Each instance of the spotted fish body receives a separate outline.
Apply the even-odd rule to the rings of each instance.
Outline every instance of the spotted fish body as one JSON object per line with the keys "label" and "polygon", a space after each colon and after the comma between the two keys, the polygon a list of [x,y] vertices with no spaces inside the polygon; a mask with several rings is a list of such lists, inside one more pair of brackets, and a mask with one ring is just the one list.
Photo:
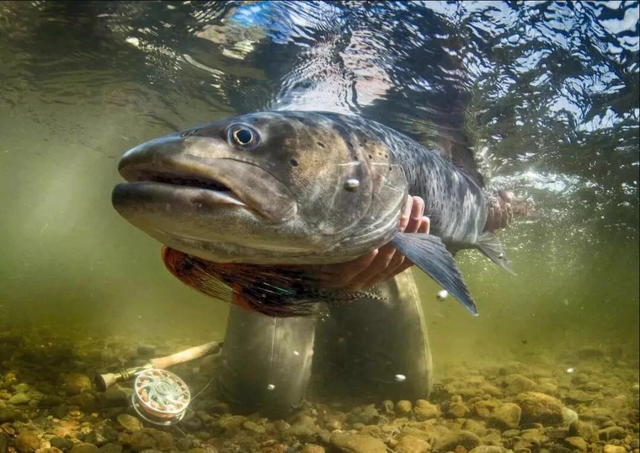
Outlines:
{"label": "spotted fish body", "polygon": [[487,207],[481,185],[445,158],[436,150],[427,148],[410,138],[382,124],[358,117],[350,117],[329,113],[321,114],[334,123],[336,128],[342,129],[345,141],[363,143],[365,147],[372,143],[371,138],[375,140],[374,150],[367,157],[371,156],[370,165],[387,165],[386,156],[389,156],[388,162],[401,168],[407,181],[408,193],[422,198],[425,202],[425,215],[431,219],[431,234],[438,235],[448,247],[455,250],[473,248],[477,248],[481,237],[485,231],[487,216]]}
{"label": "spotted fish body", "polygon": [[[311,281],[287,270],[291,266],[346,262],[390,242],[474,314],[478,312],[450,253],[475,247],[504,268],[510,268],[497,237],[486,230],[487,210],[481,182],[433,149],[426,148],[412,139],[381,124],[363,118],[324,112],[258,112],[217,121],[155,139],[125,153],[118,168],[128,183],[115,186],[112,204],[124,218],[180,255],[165,252],[167,266],[180,280],[208,294],[218,294],[206,288],[210,279],[221,281],[243,297],[249,297],[253,309],[273,316],[300,315],[296,308],[321,296]],[[425,214],[431,218],[432,234],[399,234],[399,220],[408,194],[425,199]],[[326,299],[346,301],[354,296],[333,294]],[[269,280],[278,282],[277,291]]]}

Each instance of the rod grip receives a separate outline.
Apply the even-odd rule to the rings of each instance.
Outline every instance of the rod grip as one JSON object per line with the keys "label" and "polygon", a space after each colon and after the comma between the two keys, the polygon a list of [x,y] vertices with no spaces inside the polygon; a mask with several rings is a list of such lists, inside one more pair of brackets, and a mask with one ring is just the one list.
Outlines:
{"label": "rod grip", "polygon": [[220,342],[211,342],[206,344],[194,347],[165,357],[155,358],[150,361],[155,368],[165,369],[175,365],[193,360],[217,353],[220,351],[222,346]]}

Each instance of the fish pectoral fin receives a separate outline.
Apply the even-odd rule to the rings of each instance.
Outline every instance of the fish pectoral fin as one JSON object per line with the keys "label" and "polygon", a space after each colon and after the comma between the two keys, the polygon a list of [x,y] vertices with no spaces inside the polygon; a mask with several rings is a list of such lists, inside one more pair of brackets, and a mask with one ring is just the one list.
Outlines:
{"label": "fish pectoral fin", "polygon": [[478,316],[478,311],[453,257],[446,248],[439,237],[433,235],[417,233],[397,233],[391,241],[396,248],[445,289],[467,309],[473,316]]}
{"label": "fish pectoral fin", "polygon": [[497,236],[491,232],[485,232],[479,237],[478,248],[481,252],[495,263],[513,275],[516,275],[511,266],[511,264],[504,251],[504,249]]}

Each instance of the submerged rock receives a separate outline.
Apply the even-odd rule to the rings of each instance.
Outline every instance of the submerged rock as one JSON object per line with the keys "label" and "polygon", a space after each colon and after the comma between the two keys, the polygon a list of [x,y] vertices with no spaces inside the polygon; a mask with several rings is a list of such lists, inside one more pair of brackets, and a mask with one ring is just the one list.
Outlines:
{"label": "submerged rock", "polygon": [[615,439],[623,439],[626,437],[626,433],[625,429],[617,426],[612,426],[599,431],[599,435],[600,439],[605,441]]}
{"label": "submerged rock", "polygon": [[470,410],[465,403],[454,403],[451,404],[447,413],[450,417],[457,418],[464,418],[469,414]]}
{"label": "submerged rock", "polygon": [[430,444],[426,441],[417,437],[411,436],[403,436],[399,441],[394,450],[397,453],[425,453],[430,452],[431,448]]}
{"label": "submerged rock", "polygon": [[12,397],[8,400],[8,404],[19,405],[25,404],[31,401],[31,398],[25,393],[18,393]]}
{"label": "submerged rock", "polygon": [[170,450],[173,446],[172,437],[167,433],[151,428],[145,428],[132,434],[126,433],[120,433],[119,438],[120,443],[131,446],[131,450],[138,452],[150,449],[158,449],[162,451]]}
{"label": "submerged rock", "polygon": [[302,452],[303,453],[325,453],[325,451],[324,447],[312,444],[308,444],[303,447]]}
{"label": "submerged rock", "polygon": [[121,445],[114,443],[109,443],[100,447],[99,450],[100,453],[122,453],[123,449]]}
{"label": "submerged rock", "polygon": [[331,445],[339,449],[339,451],[347,453],[387,453],[386,445],[381,441],[370,436],[336,432],[332,434],[330,441]]}
{"label": "submerged rock", "polygon": [[6,453],[8,449],[9,443],[9,437],[5,434],[1,432],[0,433],[0,453]]}
{"label": "submerged rock", "polygon": [[521,407],[516,404],[510,403],[506,403],[494,411],[489,421],[496,427],[504,429],[516,429],[520,424],[522,413]]}
{"label": "submerged rock", "polygon": [[99,450],[97,446],[93,444],[89,443],[81,443],[81,444],[74,446],[70,451],[70,453],[99,453]]}
{"label": "submerged rock", "polygon": [[536,389],[538,385],[537,386],[536,382],[524,376],[519,374],[517,374],[508,376],[505,380],[506,386],[506,393],[509,395],[515,395]]}
{"label": "submerged rock", "polygon": [[71,373],[62,377],[63,381],[62,386],[62,390],[64,391],[69,395],[77,395],[83,392],[92,388],[92,384],[91,379],[87,376],[83,374],[77,373]]}
{"label": "submerged rock", "polygon": [[59,437],[55,437],[50,440],[50,442],[51,446],[59,449],[63,451],[67,451],[71,450],[74,446],[75,445],[73,441],[67,438]]}
{"label": "submerged rock", "polygon": [[414,414],[418,420],[426,420],[435,419],[440,416],[440,410],[437,405],[432,404],[425,400],[417,400],[414,409]]}
{"label": "submerged rock", "polygon": [[495,446],[482,446],[472,449],[470,453],[506,453],[507,451],[506,449],[501,447]]}
{"label": "submerged rock", "polygon": [[528,392],[518,395],[515,402],[522,408],[522,423],[541,423],[544,425],[555,425],[563,422],[563,407],[560,401],[553,397],[545,394],[534,392]]}
{"label": "submerged rock", "polygon": [[412,403],[409,401],[405,400],[401,400],[396,404],[395,409],[396,413],[401,416],[407,416],[411,414],[413,407]]}
{"label": "submerged rock", "polygon": [[582,438],[591,443],[599,442],[599,437],[598,428],[594,425],[590,423],[579,421],[574,421],[570,426],[569,433],[573,436],[577,436]]}
{"label": "submerged rock", "polygon": [[603,451],[605,453],[627,453],[627,449],[621,446],[609,445],[605,445]]}
{"label": "submerged rock", "polygon": [[28,430],[22,430],[15,439],[15,446],[17,451],[21,453],[33,453],[40,448],[41,444],[41,440],[36,433]]}
{"label": "submerged rock", "polygon": [[588,451],[589,445],[583,438],[579,437],[570,437],[566,439],[565,440],[566,444],[574,449],[579,451],[580,452],[585,453]]}
{"label": "submerged rock", "polygon": [[140,431],[143,427],[142,422],[137,418],[133,416],[126,414],[121,414],[117,416],[117,420],[118,424],[124,428],[129,431],[134,432]]}
{"label": "submerged rock", "polygon": [[480,437],[468,431],[461,430],[459,431],[451,432],[437,439],[434,448],[435,452],[444,452],[455,451],[456,447],[463,446],[467,451],[472,450],[481,445],[482,441]]}

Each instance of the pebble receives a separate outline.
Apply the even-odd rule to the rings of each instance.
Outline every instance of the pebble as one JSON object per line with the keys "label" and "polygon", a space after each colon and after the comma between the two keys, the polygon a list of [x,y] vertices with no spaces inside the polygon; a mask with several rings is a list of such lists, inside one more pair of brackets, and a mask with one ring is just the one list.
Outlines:
{"label": "pebble", "polygon": [[561,424],[563,421],[563,406],[559,400],[551,396],[545,394],[534,392],[528,392],[518,395],[515,402],[522,408],[522,414],[521,423],[542,423],[544,426]]}
{"label": "pebble", "polygon": [[467,451],[472,450],[479,446],[482,442],[479,436],[468,431],[461,430],[459,431],[451,432],[443,436],[438,438],[434,446],[434,450],[437,452],[445,452],[454,451],[459,446],[464,447]]}
{"label": "pebble", "polygon": [[481,437],[486,436],[488,431],[484,423],[471,419],[467,419],[464,424],[462,428],[473,433]]}
{"label": "pebble", "polygon": [[142,430],[143,428],[142,422],[136,417],[128,414],[121,414],[117,416],[117,420],[118,424],[127,430],[131,432],[136,432]]}
{"label": "pebble", "polygon": [[28,430],[22,430],[15,439],[15,445],[16,449],[21,453],[33,453],[40,448],[41,444],[41,440],[36,433]]}
{"label": "pebble", "polygon": [[575,421],[570,425],[569,432],[573,436],[581,437],[587,441],[587,442],[594,443],[599,441],[599,433],[597,427],[591,423],[579,421]]}
{"label": "pebble", "polygon": [[489,421],[496,427],[504,429],[514,429],[519,427],[522,416],[522,408],[516,404],[510,403],[506,403],[494,411]]}
{"label": "pebble", "polygon": [[115,442],[118,436],[118,432],[111,427],[107,425],[105,426],[98,426],[85,437],[84,441],[89,444],[93,444],[99,447],[108,443]]}
{"label": "pebble", "polygon": [[413,406],[411,402],[406,400],[401,400],[396,404],[395,409],[396,413],[401,416],[408,416],[412,413]]}
{"label": "pebble", "polygon": [[592,381],[590,381],[582,386],[581,389],[582,390],[590,392],[598,392],[602,390],[602,385],[596,382]]}
{"label": "pebble", "polygon": [[38,453],[63,453],[60,449],[53,447],[49,447],[51,448],[46,448],[38,450]]}
{"label": "pebble", "polygon": [[122,453],[123,449],[124,448],[120,445],[116,443],[107,443],[99,448],[99,452],[102,453]]}
{"label": "pebble", "polygon": [[574,390],[566,394],[565,399],[568,403],[572,404],[591,403],[596,399],[596,395],[580,390]]}
{"label": "pebble", "polygon": [[132,433],[120,433],[118,440],[120,443],[131,446],[132,450],[138,452],[150,449],[158,449],[163,451],[172,449],[173,444],[172,437],[167,433],[151,428],[143,428],[142,430]]}
{"label": "pebble", "polygon": [[603,451],[605,453],[627,453],[626,449],[625,448],[621,446],[609,445],[605,445]]}
{"label": "pebble", "polygon": [[565,440],[566,444],[570,447],[574,448],[580,452],[585,453],[588,451],[589,445],[583,438],[579,437],[570,437],[566,439]]}
{"label": "pebble", "polygon": [[303,414],[286,432],[287,435],[297,437],[310,438],[314,436],[318,432],[320,428],[316,425],[315,420],[311,417],[304,415]]}
{"label": "pebble", "polygon": [[325,453],[325,449],[324,447],[312,444],[307,444],[302,448],[302,453]]}
{"label": "pebble", "polygon": [[51,446],[59,449],[63,451],[67,451],[71,450],[74,446],[75,445],[73,441],[67,438],[59,437],[55,437],[51,439],[50,438],[50,442]]}
{"label": "pebble", "polygon": [[483,392],[493,397],[500,398],[503,396],[503,392],[498,387],[491,384],[485,384],[480,387],[480,388]]}
{"label": "pebble", "polygon": [[616,426],[613,426],[606,428],[599,431],[599,436],[601,440],[605,441],[615,439],[624,439],[626,436],[626,432],[623,428]]}
{"label": "pebble", "polygon": [[386,400],[382,402],[381,406],[382,412],[388,415],[390,415],[394,414],[395,406],[394,402],[390,400]]}
{"label": "pebble", "polygon": [[330,442],[332,446],[345,453],[387,453],[387,449],[384,443],[378,439],[374,438],[370,436],[354,434],[336,432],[331,435]]}
{"label": "pebble", "polygon": [[103,394],[102,392],[101,397],[105,406],[126,406],[129,404],[131,396],[133,390],[124,388],[117,384],[107,389]]}
{"label": "pebble", "polygon": [[72,374],[63,375],[62,378],[63,382],[62,385],[62,390],[68,395],[77,395],[83,392],[92,388],[92,384],[91,379],[87,376],[83,374],[77,373],[70,373]]}
{"label": "pebble", "polygon": [[257,434],[263,434],[267,431],[266,430],[263,426],[261,426],[256,423],[251,421],[248,421],[243,424],[243,427],[247,430]]}
{"label": "pebble", "polygon": [[7,453],[8,448],[9,444],[9,437],[5,434],[1,432],[0,433],[0,453]]}
{"label": "pebble", "polygon": [[536,382],[524,376],[519,374],[514,374],[516,375],[511,375],[505,378],[506,388],[505,390],[508,395],[515,395],[536,389],[538,385]]}
{"label": "pebble", "polygon": [[484,400],[478,402],[474,404],[474,411],[476,415],[482,418],[486,419],[490,418],[495,410],[503,404],[497,400]]}
{"label": "pebble", "polygon": [[470,410],[466,404],[462,403],[454,403],[449,406],[448,414],[450,417],[457,418],[463,418],[467,416],[469,414]]}
{"label": "pebble", "polygon": [[395,447],[394,451],[397,453],[425,453],[430,452],[431,448],[430,444],[426,441],[417,437],[411,436],[403,436]]}
{"label": "pebble", "polygon": [[508,451],[507,450],[501,447],[495,446],[480,446],[470,451],[469,453],[505,453]]}
{"label": "pebble", "polygon": [[437,405],[432,404],[425,400],[417,400],[414,409],[414,413],[417,419],[422,421],[426,420],[435,419],[440,416],[440,410]]}
{"label": "pebble", "polygon": [[192,442],[189,438],[185,437],[184,437],[176,441],[176,448],[181,451],[185,451],[189,450],[192,446]]}
{"label": "pebble", "polygon": [[95,445],[90,443],[82,443],[73,447],[70,451],[70,453],[98,453],[100,452],[99,448]]}
{"label": "pebble", "polygon": [[10,404],[16,405],[20,405],[25,404],[31,401],[31,398],[25,393],[17,393],[17,394],[11,397],[7,402]]}

